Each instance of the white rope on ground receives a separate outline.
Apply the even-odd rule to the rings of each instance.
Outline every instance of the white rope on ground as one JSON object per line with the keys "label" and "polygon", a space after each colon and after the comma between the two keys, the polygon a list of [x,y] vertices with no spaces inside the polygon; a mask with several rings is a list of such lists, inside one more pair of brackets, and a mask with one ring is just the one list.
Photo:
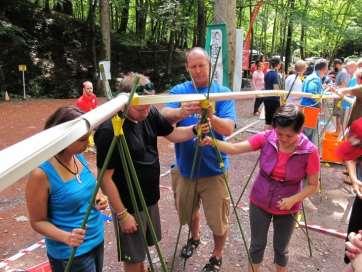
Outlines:
{"label": "white rope on ground", "polygon": [[246,131],[251,127],[255,125],[261,121],[262,120],[259,120],[255,121],[239,129],[233,133],[229,136],[224,139],[227,141],[233,138],[237,135],[245,131]]}
{"label": "white rope on ground", "polygon": [[45,242],[43,238],[42,240],[41,240],[26,248],[20,250],[14,255],[0,262],[0,269],[6,269],[9,265],[10,267],[11,263],[17,260],[23,256],[39,248],[44,248],[45,246]]}
{"label": "white rope on ground", "polygon": [[[41,163],[58,153],[75,141],[121,110],[128,100],[128,94],[122,94],[76,119],[41,132],[31,137],[0,151],[0,191],[15,183],[19,179],[27,174]],[[170,102],[197,101],[205,100],[207,98],[202,94],[187,94],[183,95],[156,95],[136,96],[132,103],[137,105],[156,104],[160,104]],[[263,96],[282,96],[287,94],[287,91],[275,90],[264,90],[262,91],[251,91],[220,93],[211,93],[209,99],[213,101],[236,99],[245,99]],[[294,92],[290,95],[300,97],[310,97],[315,98],[315,95],[298,92]],[[339,97],[336,94],[327,94],[319,99],[334,99]],[[358,86],[354,88],[361,88],[362,86]],[[346,100],[350,99],[346,97]]]}

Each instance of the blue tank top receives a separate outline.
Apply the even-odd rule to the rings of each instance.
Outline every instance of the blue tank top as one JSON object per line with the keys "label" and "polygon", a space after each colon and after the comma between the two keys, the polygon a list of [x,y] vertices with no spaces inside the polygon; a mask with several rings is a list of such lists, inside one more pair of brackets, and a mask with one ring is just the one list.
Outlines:
{"label": "blue tank top", "polygon": [[[81,183],[79,183],[75,177],[69,180],[65,181],[61,178],[51,163],[47,161],[41,164],[39,168],[43,170],[47,176],[50,188],[48,203],[48,220],[57,227],[65,231],[70,231],[75,228],[79,228],[81,224],[96,184],[96,180],[93,174],[90,170],[84,156],[78,154],[77,157],[83,165],[80,175]],[[103,220],[100,212],[93,207],[88,219],[86,233],[84,241],[78,248],[76,252],[76,256],[82,255],[88,252],[100,244],[104,239],[104,229]],[[55,259],[68,259],[71,252],[71,248],[65,244],[46,237],[45,240],[48,255]]]}

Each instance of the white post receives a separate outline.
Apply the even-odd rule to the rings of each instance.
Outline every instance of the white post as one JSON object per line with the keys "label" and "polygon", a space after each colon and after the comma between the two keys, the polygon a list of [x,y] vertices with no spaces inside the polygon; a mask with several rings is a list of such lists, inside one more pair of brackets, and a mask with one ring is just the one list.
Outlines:
{"label": "white post", "polygon": [[236,35],[235,54],[234,72],[233,77],[233,89],[231,89],[235,92],[239,92],[241,88],[242,82],[242,58],[243,44],[242,35],[243,33],[241,29],[236,29]]}
{"label": "white post", "polygon": [[26,95],[25,82],[25,72],[23,69],[22,73],[23,87],[23,93],[24,99],[26,99]]}

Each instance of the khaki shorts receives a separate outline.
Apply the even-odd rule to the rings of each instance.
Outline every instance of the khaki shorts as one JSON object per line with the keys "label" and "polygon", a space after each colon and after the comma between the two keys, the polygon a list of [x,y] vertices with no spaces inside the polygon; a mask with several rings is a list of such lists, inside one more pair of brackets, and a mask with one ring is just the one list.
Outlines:
{"label": "khaki shorts", "polygon": [[[176,208],[178,212],[180,222],[182,225],[190,223],[191,215],[192,211],[197,211],[200,207],[200,202],[202,201],[205,216],[207,223],[214,235],[223,236],[228,229],[230,199],[228,194],[223,175],[200,178],[196,181],[193,181],[185,177],[181,176],[179,170],[174,167],[171,171],[172,187],[174,192]],[[196,188],[196,197],[194,200],[195,186]]]}

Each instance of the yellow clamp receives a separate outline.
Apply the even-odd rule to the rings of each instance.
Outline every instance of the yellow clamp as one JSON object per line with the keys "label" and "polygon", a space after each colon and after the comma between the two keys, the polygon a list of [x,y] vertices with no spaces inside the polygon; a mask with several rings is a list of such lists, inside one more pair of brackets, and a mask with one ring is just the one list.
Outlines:
{"label": "yellow clamp", "polygon": [[118,115],[115,115],[112,119],[112,124],[114,132],[114,135],[117,137],[124,134],[123,129],[123,124],[125,119],[120,118]]}
{"label": "yellow clamp", "polygon": [[131,103],[131,105],[138,105],[139,103],[139,95],[136,93],[134,93]]}
{"label": "yellow clamp", "polygon": [[314,94],[313,96],[312,94],[312,99],[316,100],[316,102],[320,103],[321,102],[323,98],[323,94]]}
{"label": "yellow clamp", "polygon": [[215,109],[215,101],[210,102],[207,98],[206,100],[201,101],[200,104],[201,108],[206,110],[207,109],[211,106],[214,113]]}
{"label": "yellow clamp", "polygon": [[213,147],[217,147],[217,140],[214,138],[212,138],[212,143],[211,143]]}
{"label": "yellow clamp", "polygon": [[287,95],[281,94],[280,97],[281,105],[285,105],[287,103],[286,96]]}

